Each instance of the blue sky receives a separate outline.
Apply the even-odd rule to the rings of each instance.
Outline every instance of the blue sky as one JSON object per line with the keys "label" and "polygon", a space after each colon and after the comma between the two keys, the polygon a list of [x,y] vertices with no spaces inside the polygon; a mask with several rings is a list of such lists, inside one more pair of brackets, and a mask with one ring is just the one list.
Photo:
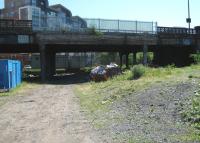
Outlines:
{"label": "blue sky", "polygon": [[[59,3],[65,6],[72,11],[73,15],[78,15],[85,18],[96,18],[117,19],[131,20],[152,21],[157,21],[159,26],[181,26],[179,27],[187,26],[186,22],[187,12],[187,0],[49,0],[50,4],[55,4]],[[191,6],[191,10],[192,26],[200,25],[200,0],[190,0]],[[0,0],[0,6],[1,8],[3,4],[3,0]]]}

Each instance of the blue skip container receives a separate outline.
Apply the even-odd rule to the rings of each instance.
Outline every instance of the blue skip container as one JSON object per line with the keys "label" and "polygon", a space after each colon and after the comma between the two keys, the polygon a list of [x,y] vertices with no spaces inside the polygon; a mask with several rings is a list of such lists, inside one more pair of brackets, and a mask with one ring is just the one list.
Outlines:
{"label": "blue skip container", "polygon": [[16,87],[21,84],[22,80],[22,71],[21,62],[16,60],[0,60],[0,89],[11,89]]}

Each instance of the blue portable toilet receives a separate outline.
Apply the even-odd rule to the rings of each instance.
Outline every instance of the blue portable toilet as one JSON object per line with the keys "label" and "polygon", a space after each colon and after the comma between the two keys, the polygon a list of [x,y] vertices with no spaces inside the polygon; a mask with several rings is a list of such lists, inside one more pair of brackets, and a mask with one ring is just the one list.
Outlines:
{"label": "blue portable toilet", "polygon": [[21,82],[22,74],[21,63],[20,61],[12,60],[0,60],[0,89],[10,89],[14,88],[20,84]]}

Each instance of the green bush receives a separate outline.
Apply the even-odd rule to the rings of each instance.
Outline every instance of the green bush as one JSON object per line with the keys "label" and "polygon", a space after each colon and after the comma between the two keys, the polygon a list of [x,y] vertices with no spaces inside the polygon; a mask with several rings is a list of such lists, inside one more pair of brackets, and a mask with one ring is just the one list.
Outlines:
{"label": "green bush", "polygon": [[103,36],[103,33],[99,31],[94,27],[92,27],[88,29],[90,34],[100,37]]}
{"label": "green bush", "polygon": [[134,66],[131,68],[132,76],[133,79],[138,79],[144,75],[145,73],[145,67],[142,65],[138,65]]}
{"label": "green bush", "polygon": [[193,59],[194,63],[199,64],[200,64],[200,52],[196,53],[198,54],[192,54],[191,57]]}

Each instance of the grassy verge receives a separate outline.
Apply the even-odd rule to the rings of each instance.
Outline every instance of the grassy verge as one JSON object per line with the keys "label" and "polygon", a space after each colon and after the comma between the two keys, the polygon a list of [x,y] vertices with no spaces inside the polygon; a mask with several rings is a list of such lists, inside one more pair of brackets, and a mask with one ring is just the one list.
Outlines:
{"label": "grassy verge", "polygon": [[200,88],[199,86],[199,90],[195,92],[192,98],[188,100],[188,101],[185,105],[184,109],[182,113],[182,116],[185,122],[187,122],[196,130],[191,131],[190,134],[189,134],[183,138],[186,141],[193,141],[200,142]]}
{"label": "grassy verge", "polygon": [[192,77],[198,78],[200,67],[199,65],[193,65],[189,67],[180,68],[176,68],[172,66],[170,66],[163,68],[153,68],[145,67],[145,71],[144,75],[140,78],[136,80],[132,80],[132,72],[129,70],[126,71],[121,75],[107,81],[98,83],[92,82],[85,84],[77,85],[75,89],[75,91],[80,99],[81,103],[82,106],[92,113],[97,110],[106,109],[106,106],[110,104],[114,101],[130,94],[139,90],[145,89],[146,88],[150,85],[161,82],[165,81],[170,80],[174,83],[180,81],[185,80],[189,78],[194,78]]}
{"label": "grassy verge", "polygon": [[13,89],[8,92],[0,93],[0,106],[4,105],[8,100],[7,99],[9,98],[2,98],[5,97],[9,97],[17,95],[21,94],[20,95],[20,96],[25,95],[22,93],[26,93],[24,92],[35,87],[37,85],[35,84],[28,83],[26,82],[22,82],[22,84],[18,86],[14,89]]}
{"label": "grassy verge", "polygon": [[[172,66],[168,66],[164,68],[154,68],[144,67],[145,72],[140,75],[142,76],[136,76],[135,79],[133,74],[136,70],[129,70],[125,71],[122,75],[115,77],[107,81],[97,83],[93,82],[77,85],[74,90],[75,90],[75,94],[79,97],[81,105],[87,112],[89,116],[88,117],[94,122],[92,122],[95,128],[100,129],[105,127],[110,124],[109,122],[120,122],[121,116],[120,114],[118,119],[115,120],[110,117],[112,119],[107,119],[101,118],[104,120],[98,119],[110,111],[110,105],[111,105],[126,96],[132,96],[134,92],[139,92],[155,84],[161,84],[159,83],[166,84],[164,83],[170,84],[174,84],[186,81],[195,79],[200,78],[200,65],[190,65],[192,66],[181,68],[177,68]],[[175,137],[179,140],[194,141],[197,137],[196,132],[191,127],[191,135],[188,135],[180,137]],[[134,138],[131,138],[129,142],[136,142]],[[143,70],[138,70],[143,72]]]}
{"label": "grassy verge", "polygon": [[24,82],[21,83],[23,84],[21,84],[15,88],[10,90],[9,92],[1,93],[0,92],[0,97],[7,96],[11,96],[25,92],[25,91],[33,88],[37,85],[36,84]]}

